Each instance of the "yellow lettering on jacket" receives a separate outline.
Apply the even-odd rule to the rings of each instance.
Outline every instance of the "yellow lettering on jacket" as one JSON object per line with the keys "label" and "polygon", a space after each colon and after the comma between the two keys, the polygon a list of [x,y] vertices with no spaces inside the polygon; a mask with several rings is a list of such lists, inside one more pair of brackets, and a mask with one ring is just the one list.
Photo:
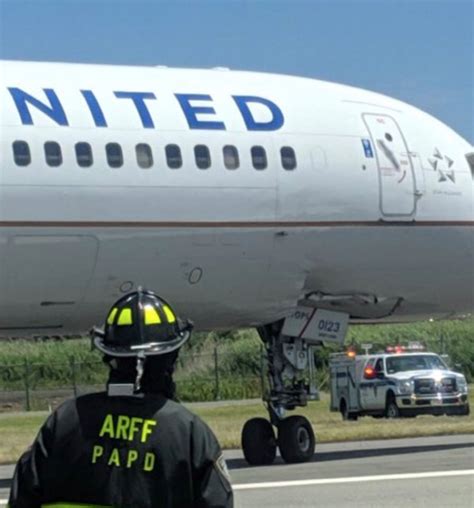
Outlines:
{"label": "yellow lettering on jacket", "polygon": [[113,416],[109,413],[105,418],[100,431],[99,436],[103,437],[107,435],[111,438],[114,438],[114,425]]}
{"label": "yellow lettering on jacket", "polygon": [[120,467],[120,457],[119,452],[117,448],[114,448],[111,453],[109,458],[108,463],[109,466],[114,465],[118,467]]}
{"label": "yellow lettering on jacket", "polygon": [[99,445],[95,445],[93,448],[92,459],[92,463],[95,464],[99,458],[103,455],[104,451],[103,447]]}
{"label": "yellow lettering on jacket", "polygon": [[155,469],[156,457],[153,452],[148,452],[144,453],[134,449],[125,450],[117,448],[113,448],[106,453],[105,448],[99,445],[94,445],[92,452],[91,464],[106,464],[110,467],[123,468],[129,469],[137,467],[146,472],[150,472]]}
{"label": "yellow lettering on jacket", "polygon": [[150,434],[151,435],[153,431],[153,427],[155,427],[157,423],[156,421],[152,420],[144,420],[141,437],[141,442],[145,444],[148,438]]}
{"label": "yellow lettering on jacket", "polygon": [[143,469],[145,472],[149,472],[153,471],[155,464],[155,456],[152,452],[147,452],[145,456],[144,464]]}
{"label": "yellow lettering on jacket", "polygon": [[118,417],[116,433],[116,439],[122,439],[126,440],[128,439],[127,432],[130,426],[130,419],[128,416],[124,415],[119,415]]}
{"label": "yellow lettering on jacket", "polygon": [[143,424],[143,419],[138,417],[132,417],[131,419],[129,433],[129,441],[133,441],[136,433],[138,433],[140,429],[139,425]]}
{"label": "yellow lettering on jacket", "polygon": [[130,417],[126,415],[118,415],[106,414],[99,433],[99,437],[108,437],[112,439],[134,441],[139,435],[141,443],[146,443],[153,432],[157,424],[155,420],[149,419],[145,419],[138,417]]}
{"label": "yellow lettering on jacket", "polygon": [[131,468],[133,464],[138,458],[138,453],[137,451],[132,449],[133,450],[129,450],[127,458],[127,463],[126,467],[129,469]]}

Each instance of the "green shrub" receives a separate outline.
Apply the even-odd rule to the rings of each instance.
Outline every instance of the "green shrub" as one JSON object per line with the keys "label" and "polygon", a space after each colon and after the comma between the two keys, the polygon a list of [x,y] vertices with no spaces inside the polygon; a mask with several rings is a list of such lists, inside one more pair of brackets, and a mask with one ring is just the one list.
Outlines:
{"label": "green shrub", "polygon": [[[219,397],[230,399],[261,396],[262,344],[255,330],[239,330],[225,333],[196,333],[185,347],[179,357],[176,375],[179,392],[183,400],[213,400],[216,395],[215,365],[217,352],[219,387]],[[74,340],[53,340],[41,342],[22,340],[0,342],[0,390],[22,390],[25,385],[25,373],[29,371],[29,382],[32,389],[71,387],[74,376],[78,385],[104,385],[107,375],[107,367],[102,363],[100,353],[91,350],[89,339]],[[474,319],[462,321],[427,322],[398,325],[370,325],[350,326],[346,344],[359,346],[364,343],[373,343],[372,353],[384,349],[386,345],[416,341],[424,343],[428,350],[450,356],[452,365],[459,364],[470,383],[474,378]],[[337,349],[333,347],[318,349],[315,359],[317,381],[322,390],[328,387],[328,363],[330,354]],[[75,369],[71,363],[73,358],[75,363]]]}

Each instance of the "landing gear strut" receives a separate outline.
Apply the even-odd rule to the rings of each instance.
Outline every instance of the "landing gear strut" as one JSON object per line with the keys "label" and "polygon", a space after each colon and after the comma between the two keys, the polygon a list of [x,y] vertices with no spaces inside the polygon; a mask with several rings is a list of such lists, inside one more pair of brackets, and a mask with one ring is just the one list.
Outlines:
{"label": "landing gear strut", "polygon": [[304,339],[286,336],[281,333],[282,322],[259,328],[258,332],[264,343],[268,359],[269,392],[264,398],[269,414],[269,421],[262,418],[251,419],[245,425],[242,432],[242,446],[245,458],[252,465],[267,465],[272,463],[276,455],[276,448],[280,448],[280,454],[285,462],[296,463],[309,461],[313,457],[315,446],[315,437],[311,424],[307,418],[297,415],[285,417],[286,411],[305,406],[309,400],[319,400],[319,395],[314,378],[315,371],[314,360],[314,347]]}

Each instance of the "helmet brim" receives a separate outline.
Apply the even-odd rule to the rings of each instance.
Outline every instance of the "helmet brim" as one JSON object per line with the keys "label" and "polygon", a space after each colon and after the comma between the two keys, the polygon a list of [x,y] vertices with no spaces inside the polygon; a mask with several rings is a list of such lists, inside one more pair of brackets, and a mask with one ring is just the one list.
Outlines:
{"label": "helmet brim", "polygon": [[192,331],[188,330],[185,330],[178,335],[175,339],[168,341],[148,343],[131,346],[113,346],[105,343],[103,330],[94,329],[92,332],[92,341],[95,347],[101,352],[110,356],[119,357],[155,356],[160,355],[164,355],[175,351],[184,345],[190,337]]}

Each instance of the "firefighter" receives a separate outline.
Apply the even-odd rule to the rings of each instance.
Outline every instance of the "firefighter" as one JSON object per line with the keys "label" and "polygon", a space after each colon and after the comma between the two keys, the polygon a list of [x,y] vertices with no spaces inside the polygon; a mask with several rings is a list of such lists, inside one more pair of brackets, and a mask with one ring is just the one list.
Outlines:
{"label": "firefighter", "polygon": [[77,505],[87,507],[152,508],[233,507],[233,495],[229,477],[219,444],[212,432],[199,418],[173,400],[175,391],[172,376],[179,349],[190,337],[192,324],[180,320],[167,302],[152,292],[140,289],[119,299],[110,310],[103,330],[95,328],[91,331],[93,345],[101,351],[110,370],[106,392],[85,395],[65,402],[45,422],[32,446],[20,459],[16,467],[9,502],[9,508],[69,507]]}

